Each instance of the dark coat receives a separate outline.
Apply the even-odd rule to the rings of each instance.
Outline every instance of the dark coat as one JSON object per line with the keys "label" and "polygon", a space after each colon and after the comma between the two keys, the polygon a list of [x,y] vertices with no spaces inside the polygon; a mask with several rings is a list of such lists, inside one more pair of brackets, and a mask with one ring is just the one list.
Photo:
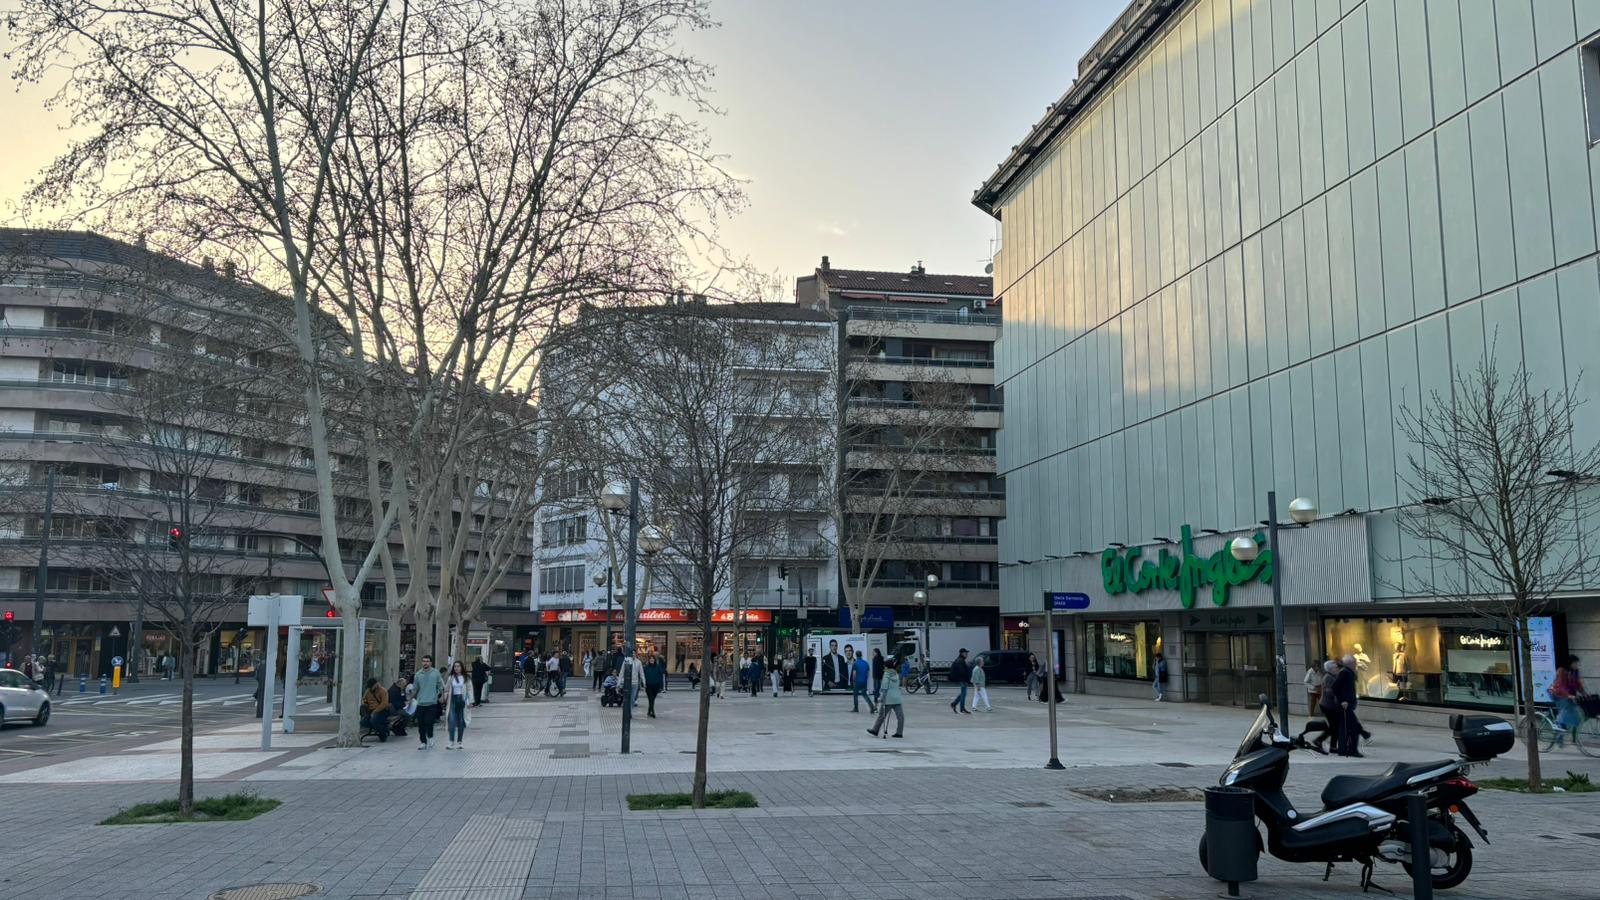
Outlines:
{"label": "dark coat", "polygon": [[958,658],[952,664],[950,668],[950,682],[958,684],[966,684],[970,682],[970,664],[963,658]]}
{"label": "dark coat", "polygon": [[1357,705],[1356,684],[1355,672],[1349,668],[1341,668],[1335,679],[1333,687],[1334,702],[1337,704],[1348,703],[1352,709]]}
{"label": "dark coat", "polygon": [[471,669],[471,679],[475,685],[481,685],[486,682],[490,673],[490,667],[480,658],[474,660]]}

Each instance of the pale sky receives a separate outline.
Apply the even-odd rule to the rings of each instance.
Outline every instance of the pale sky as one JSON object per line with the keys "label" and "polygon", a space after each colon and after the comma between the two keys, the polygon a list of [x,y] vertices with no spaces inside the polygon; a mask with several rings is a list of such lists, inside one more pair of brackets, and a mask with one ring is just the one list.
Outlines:
{"label": "pale sky", "polygon": [[[706,122],[714,146],[730,170],[747,180],[748,207],[722,227],[722,242],[732,254],[787,280],[810,272],[824,253],[839,267],[902,269],[921,259],[931,272],[980,273],[995,233],[994,222],[969,204],[974,189],[1072,81],[1079,57],[1126,6],[1126,0],[713,0],[712,14],[723,27],[684,37],[689,50],[716,68],[713,100],[725,114]],[[0,100],[0,132],[0,222],[17,223],[13,202],[64,143],[57,117],[44,110],[45,91],[11,82],[8,68]]]}

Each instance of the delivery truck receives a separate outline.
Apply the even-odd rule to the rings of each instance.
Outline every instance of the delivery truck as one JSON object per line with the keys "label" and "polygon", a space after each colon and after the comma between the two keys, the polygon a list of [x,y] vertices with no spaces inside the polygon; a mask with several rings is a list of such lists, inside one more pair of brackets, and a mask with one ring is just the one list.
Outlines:
{"label": "delivery truck", "polygon": [[[969,662],[976,654],[991,649],[991,629],[985,626],[935,627],[928,630],[931,647],[927,657],[931,668],[937,670],[948,669],[961,649],[967,649]],[[913,629],[896,646],[893,654],[909,660],[913,669],[921,669],[923,654],[922,645],[924,632],[920,629]]]}

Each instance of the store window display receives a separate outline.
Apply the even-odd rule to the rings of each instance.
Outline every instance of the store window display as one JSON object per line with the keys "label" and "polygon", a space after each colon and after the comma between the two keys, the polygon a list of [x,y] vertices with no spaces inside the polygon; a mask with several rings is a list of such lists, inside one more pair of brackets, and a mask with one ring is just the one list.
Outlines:
{"label": "store window display", "polygon": [[1154,655],[1162,651],[1159,622],[1090,622],[1086,624],[1087,649],[1086,658],[1088,674],[1092,676],[1148,680],[1153,677]]}
{"label": "store window display", "polygon": [[1358,694],[1365,699],[1477,708],[1511,708],[1514,694],[1509,635],[1490,626],[1485,620],[1465,616],[1448,618],[1420,617],[1329,618],[1324,620],[1325,650],[1328,658],[1355,657]]}

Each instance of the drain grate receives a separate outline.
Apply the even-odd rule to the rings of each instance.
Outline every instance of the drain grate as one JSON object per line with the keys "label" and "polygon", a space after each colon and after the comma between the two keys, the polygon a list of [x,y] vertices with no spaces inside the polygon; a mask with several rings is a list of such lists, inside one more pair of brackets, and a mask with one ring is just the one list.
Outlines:
{"label": "drain grate", "polygon": [[210,900],[293,900],[320,892],[320,886],[312,883],[267,883],[225,889],[211,895]]}

